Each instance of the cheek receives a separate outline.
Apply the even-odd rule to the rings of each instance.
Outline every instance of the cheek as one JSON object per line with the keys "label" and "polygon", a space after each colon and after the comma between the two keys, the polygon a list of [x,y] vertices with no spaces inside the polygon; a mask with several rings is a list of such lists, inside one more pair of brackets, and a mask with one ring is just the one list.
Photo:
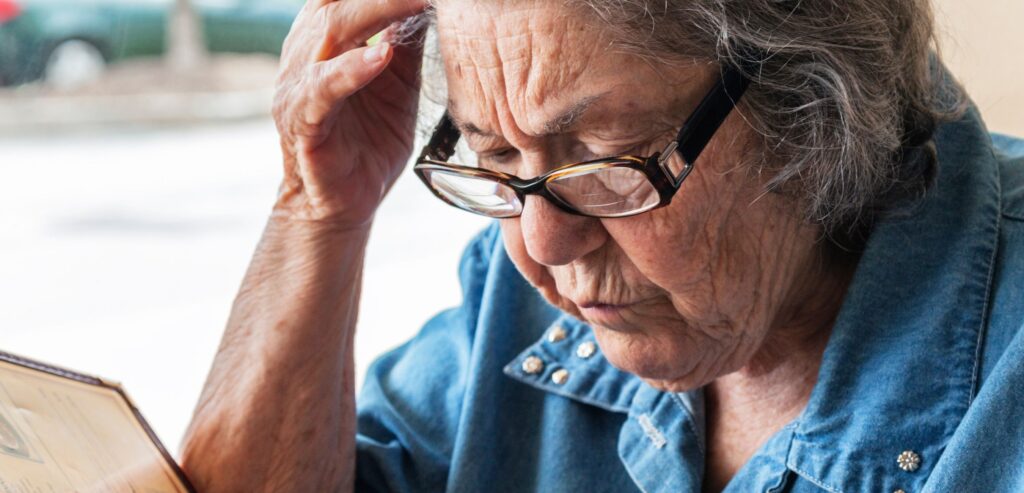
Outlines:
{"label": "cheek", "polygon": [[654,284],[673,295],[698,287],[708,281],[709,267],[715,263],[714,257],[720,252],[714,247],[718,241],[718,232],[714,225],[719,222],[718,213],[709,202],[710,195],[701,180],[688,180],[669,206],[628,220],[613,220],[605,222],[605,228],[640,274]]}
{"label": "cheek", "polygon": [[528,282],[537,289],[546,300],[553,305],[579,318],[581,315],[573,304],[559,295],[555,281],[545,266],[538,263],[531,258],[527,252],[526,246],[524,241],[519,218],[500,220],[499,224],[501,228],[506,251],[513,263]]}
{"label": "cheek", "polygon": [[530,283],[536,285],[535,281],[541,280],[542,276],[543,266],[533,261],[528,255],[520,226],[520,221],[517,217],[512,219],[503,219],[498,222],[500,226],[504,242],[505,248],[510,258],[519,270]]}
{"label": "cheek", "polygon": [[718,310],[728,297],[737,298],[749,285],[744,270],[759,266],[755,244],[759,213],[758,200],[759,189],[746,173],[733,169],[714,169],[717,163],[736,161],[713,143],[704,152],[698,162],[699,167],[687,178],[668,206],[628,220],[604,222],[605,228],[643,277],[670,294],[687,317],[698,317]]}

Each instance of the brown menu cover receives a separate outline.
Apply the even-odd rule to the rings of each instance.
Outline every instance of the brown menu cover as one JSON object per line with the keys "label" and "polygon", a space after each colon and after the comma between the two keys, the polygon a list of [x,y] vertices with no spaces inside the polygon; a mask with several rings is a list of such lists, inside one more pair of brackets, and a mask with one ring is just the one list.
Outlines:
{"label": "brown menu cover", "polygon": [[191,493],[195,490],[119,384],[64,369],[0,351],[0,493],[86,492]]}

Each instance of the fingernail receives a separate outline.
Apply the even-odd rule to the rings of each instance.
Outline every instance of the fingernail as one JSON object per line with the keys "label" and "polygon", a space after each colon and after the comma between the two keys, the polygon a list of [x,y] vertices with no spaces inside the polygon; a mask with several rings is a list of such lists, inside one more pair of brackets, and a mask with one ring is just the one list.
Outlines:
{"label": "fingernail", "polygon": [[390,45],[386,42],[380,42],[364,52],[363,58],[366,63],[376,63],[382,61],[386,56]]}

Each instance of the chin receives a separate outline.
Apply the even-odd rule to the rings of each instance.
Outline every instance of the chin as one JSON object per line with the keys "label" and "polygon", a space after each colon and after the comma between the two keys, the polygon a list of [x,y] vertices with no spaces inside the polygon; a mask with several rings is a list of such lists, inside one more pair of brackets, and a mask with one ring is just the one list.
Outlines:
{"label": "chin", "polygon": [[710,382],[714,377],[709,378],[700,371],[704,365],[697,365],[698,358],[681,349],[643,333],[625,333],[593,325],[595,336],[603,354],[610,364],[623,371],[637,376],[653,387],[663,391],[680,392],[696,389]]}

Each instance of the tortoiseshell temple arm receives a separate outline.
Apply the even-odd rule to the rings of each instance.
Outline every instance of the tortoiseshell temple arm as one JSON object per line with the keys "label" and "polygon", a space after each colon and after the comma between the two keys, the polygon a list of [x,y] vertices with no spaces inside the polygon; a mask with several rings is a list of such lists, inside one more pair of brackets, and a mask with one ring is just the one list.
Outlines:
{"label": "tortoiseshell temple arm", "polygon": [[[688,167],[692,166],[698,157],[745,92],[750,82],[742,73],[730,67],[724,67],[722,73],[722,77],[716,85],[702,100],[697,107],[686,120],[677,136],[676,141],[678,145],[676,151],[680,153]],[[685,171],[673,177],[674,185],[678,187],[685,175]]]}
{"label": "tortoiseshell temple arm", "polygon": [[424,148],[419,158],[419,161],[431,160],[444,162],[451,158],[461,134],[446,110],[439,122],[436,126],[428,143]]}

